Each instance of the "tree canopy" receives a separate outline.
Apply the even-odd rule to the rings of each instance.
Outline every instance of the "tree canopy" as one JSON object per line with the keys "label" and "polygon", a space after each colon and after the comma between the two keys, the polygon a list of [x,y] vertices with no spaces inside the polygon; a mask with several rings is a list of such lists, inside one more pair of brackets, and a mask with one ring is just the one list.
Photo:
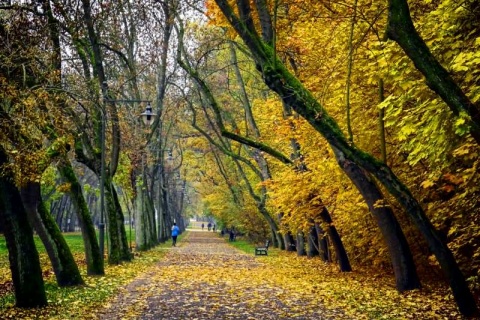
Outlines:
{"label": "tree canopy", "polygon": [[[311,0],[105,1],[9,1],[0,5],[0,152],[6,156],[0,174],[14,194],[30,183],[42,184],[41,198],[61,230],[74,219],[82,232],[90,273],[102,274],[102,240],[98,241],[94,228],[106,224],[107,256],[110,265],[131,261],[132,253],[125,226],[135,230],[135,250],[147,250],[167,239],[174,221],[184,229],[189,218],[207,217],[224,230],[232,229],[259,244],[270,238],[274,246],[328,261],[339,261],[339,269],[375,268],[394,273],[398,291],[418,288],[427,274],[444,272],[462,313],[469,315],[479,314],[474,297],[479,295],[480,244],[479,167],[480,117],[480,34],[478,2],[395,0],[380,2],[354,0],[338,3]],[[140,115],[148,103],[152,106],[154,120],[151,127],[142,126]],[[0,215],[6,216],[6,206],[0,208]]]}

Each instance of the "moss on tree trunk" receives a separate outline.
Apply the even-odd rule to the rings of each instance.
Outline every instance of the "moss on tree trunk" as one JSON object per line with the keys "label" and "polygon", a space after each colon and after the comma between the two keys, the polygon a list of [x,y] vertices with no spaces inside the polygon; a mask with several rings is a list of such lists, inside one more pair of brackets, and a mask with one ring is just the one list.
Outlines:
{"label": "moss on tree trunk", "polygon": [[66,181],[70,183],[70,196],[75,207],[82,234],[82,237],[84,245],[87,265],[87,275],[104,275],[104,263],[100,253],[100,249],[98,244],[94,226],[88,206],[83,194],[81,186],[76,176],[72,166],[68,159],[64,158],[57,167],[61,175]]}
{"label": "moss on tree trunk", "polygon": [[45,247],[49,257],[59,286],[62,287],[80,285],[84,283],[80,274],[78,267],[70,250],[59,228],[51,214],[46,208],[41,198],[40,185],[38,182],[29,182],[26,186],[22,187],[21,194],[25,209],[31,224],[41,239]]}
{"label": "moss on tree trunk", "polygon": [[[465,315],[470,316],[479,315],[475,300],[461,271],[451,251],[440,237],[418,202],[412,195],[410,191],[391,170],[387,165],[379,161],[372,156],[358,149],[347,141],[336,121],[330,117],[324,108],[308,89],[293,75],[287,69],[277,57],[274,48],[264,43],[254,29],[247,23],[238,17],[227,0],[214,0],[217,4],[231,25],[243,40],[251,52],[259,70],[263,73],[264,80],[267,86],[279,95],[284,102],[289,105],[326,139],[330,145],[343,153],[345,158],[371,174],[381,182],[392,196],[399,202],[426,240],[430,249],[434,254],[439,262],[445,275],[448,280],[459,309]],[[237,4],[242,5],[250,4],[239,0]]]}
{"label": "moss on tree trunk", "polygon": [[[33,231],[27,219],[27,215],[23,206],[20,194],[10,177],[3,175],[0,178],[0,219],[5,228],[5,237],[9,254],[10,268],[15,292],[16,306],[26,308],[46,306],[47,301],[38,253],[33,240]],[[0,150],[0,166],[7,162],[7,158],[3,150]]]}
{"label": "moss on tree trunk", "polygon": [[109,264],[118,264],[124,261],[131,261],[132,257],[130,252],[124,224],[124,218],[118,198],[117,194],[111,182],[111,177],[107,176],[105,180],[105,193],[106,203],[107,223],[109,239],[108,258]]}

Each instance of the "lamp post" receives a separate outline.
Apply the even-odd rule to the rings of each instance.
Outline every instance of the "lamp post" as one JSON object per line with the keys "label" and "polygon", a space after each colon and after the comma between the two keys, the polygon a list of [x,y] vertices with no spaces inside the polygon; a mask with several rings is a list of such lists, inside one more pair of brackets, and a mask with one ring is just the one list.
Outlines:
{"label": "lamp post", "polygon": [[[142,181],[145,181],[144,187],[142,187],[139,193],[141,206],[139,211],[137,211],[137,215],[135,228],[138,233],[136,235],[136,239],[140,241],[142,248],[144,245],[148,248],[151,244],[151,231],[149,227],[148,229],[149,231],[148,236],[145,231],[146,227],[145,217],[150,217],[150,211],[145,208],[145,197],[149,197],[149,193],[148,186],[146,171],[145,167],[146,149],[148,145],[148,140],[147,143],[141,152],[141,167]],[[145,111],[142,113],[140,115],[145,126],[150,127],[154,121],[156,114],[152,112],[152,108],[150,104],[151,103],[147,103]],[[153,221],[155,221],[155,214],[153,211]],[[137,210],[139,209],[137,205]]]}
{"label": "lamp post", "polygon": [[104,258],[104,252],[105,230],[105,204],[104,206],[105,193],[104,187],[105,181],[105,139],[106,133],[105,135],[106,127],[106,109],[104,103],[103,107],[101,119],[101,155],[100,190],[100,212],[99,235],[99,239],[100,255],[103,262]]}
{"label": "lamp post", "polygon": [[[156,114],[152,112],[152,109],[150,105],[151,101],[147,100],[122,100],[104,99],[104,102],[101,119],[101,151],[100,194],[100,204],[101,208],[100,212],[99,235],[99,241],[100,253],[102,260],[104,260],[105,234],[105,194],[106,166],[105,156],[106,125],[107,116],[106,113],[106,102],[117,103],[139,103],[146,102],[147,104],[146,110],[141,115],[143,119],[144,123],[150,125],[153,121]],[[102,89],[104,92],[104,96],[106,93],[107,87],[104,82]]]}

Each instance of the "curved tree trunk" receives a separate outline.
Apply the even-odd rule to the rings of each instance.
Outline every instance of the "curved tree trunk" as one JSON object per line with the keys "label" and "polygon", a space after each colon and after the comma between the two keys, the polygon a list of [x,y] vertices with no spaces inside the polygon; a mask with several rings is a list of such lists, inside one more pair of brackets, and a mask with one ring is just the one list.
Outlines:
{"label": "curved tree trunk", "polygon": [[67,158],[63,158],[61,162],[57,166],[61,176],[70,184],[70,197],[73,203],[77,213],[77,217],[79,222],[84,246],[88,275],[104,275],[104,262],[101,256],[96,234],[90,211],[84,197],[82,189],[72,166],[70,162]]}
{"label": "curved tree trunk", "polygon": [[459,116],[461,111],[467,113],[470,119],[467,120],[470,128],[470,133],[477,143],[480,144],[480,110],[479,106],[474,104],[465,94],[443,66],[438,61],[431,52],[424,41],[417,32],[412,22],[408,5],[407,0],[389,0],[389,16],[387,30],[387,36],[391,39],[397,42],[407,55],[414,63],[416,68],[425,76],[427,84],[432,90],[436,92],[449,107],[455,116]]}
{"label": "curved tree trunk", "polygon": [[390,206],[386,204],[382,194],[375,182],[363,169],[353,162],[346,159],[338,149],[333,148],[337,161],[339,165],[354,184],[362,195],[368,206],[370,211],[375,219],[378,226],[387,245],[396,280],[396,289],[401,292],[409,290],[420,288],[420,281],[417,274],[413,258],[407,241],[398,221],[394,215]]}
{"label": "curved tree trunk", "polygon": [[340,269],[343,272],[348,272],[352,270],[346,251],[340,236],[338,232],[332,222],[333,222],[329,213],[325,206],[320,213],[320,215],[323,221],[328,224],[327,233],[331,240],[337,257]]}
{"label": "curved tree trunk", "polygon": [[322,261],[329,262],[331,261],[328,246],[327,239],[325,235],[325,233],[322,229],[319,223],[315,223],[315,229],[318,236],[319,255],[322,260]]}
{"label": "curved tree trunk", "polygon": [[[387,166],[370,155],[356,148],[348,142],[335,120],[331,118],[323,107],[295,76],[291,74],[283,64],[276,57],[272,48],[264,43],[255,30],[251,28],[251,16],[238,17],[226,0],[215,0],[227,19],[248,47],[258,67],[262,71],[266,85],[277,93],[284,102],[289,105],[315,128],[318,132],[322,134],[329,144],[342,152],[347,160],[351,161],[377,178],[402,206],[424,237],[430,249],[436,257],[449,283],[458,306],[463,315],[472,316],[479,314],[475,300],[459,267],[452,253],[446,244],[442,240],[419,204],[409,190]],[[237,1],[238,7],[249,6],[249,2]]]}
{"label": "curved tree trunk", "polygon": [[[24,308],[47,306],[47,300],[38,253],[33,240],[33,231],[28,221],[26,212],[23,206],[20,194],[18,190],[11,180],[11,176],[0,175],[0,217],[5,233],[5,237],[9,256],[10,268],[15,292],[16,306]],[[3,150],[0,150],[0,165],[7,163],[7,157]]]}
{"label": "curved tree trunk", "polygon": [[55,221],[44,205],[41,198],[40,184],[37,182],[29,182],[26,186],[22,187],[20,191],[25,210],[28,216],[29,221],[36,231],[45,247],[53,268],[57,282],[60,287],[74,286],[84,284],[77,265],[72,254]]}
{"label": "curved tree trunk", "polygon": [[[115,250],[112,246],[113,241],[109,241],[109,263],[117,264],[123,261],[131,261],[132,255],[129,249],[129,246],[125,228],[125,220],[118,197],[118,195],[111,181],[107,179],[109,188],[107,189],[105,195],[107,202],[107,210],[109,218],[109,233],[110,237],[115,236]],[[110,258],[110,249],[112,253]]]}
{"label": "curved tree trunk", "polygon": [[284,245],[283,239],[280,233],[277,225],[273,218],[270,215],[268,211],[265,207],[264,203],[259,203],[257,200],[257,207],[259,211],[266,220],[272,232],[273,239],[272,240],[278,244],[278,248],[284,248],[285,244]]}

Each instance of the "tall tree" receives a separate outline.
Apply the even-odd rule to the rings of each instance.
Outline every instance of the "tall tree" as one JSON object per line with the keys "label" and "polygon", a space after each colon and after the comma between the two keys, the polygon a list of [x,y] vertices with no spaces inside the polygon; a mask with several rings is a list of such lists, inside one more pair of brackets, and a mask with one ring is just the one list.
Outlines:
{"label": "tall tree", "polygon": [[[19,307],[31,308],[32,307],[39,307],[47,305],[47,300],[38,253],[33,240],[33,231],[28,221],[26,212],[22,204],[20,193],[14,184],[12,175],[7,173],[0,176],[0,218],[5,228],[5,237],[9,254],[10,268],[14,285],[16,304]],[[8,158],[3,148],[0,148],[0,166],[5,166],[8,162]]]}
{"label": "tall tree", "polygon": [[50,259],[57,281],[58,285],[62,287],[80,285],[84,283],[77,265],[67,244],[61,233],[60,229],[51,215],[47,210],[42,200],[40,190],[40,183],[36,182],[28,182],[26,185],[21,187],[20,191],[25,210],[27,213],[29,221],[42,240]]}
{"label": "tall tree", "polygon": [[98,243],[93,221],[80,184],[69,159],[64,156],[58,161],[57,168],[63,178],[70,186],[69,193],[76,211],[81,230],[84,247],[87,266],[87,275],[104,275],[104,264],[103,259],[100,254],[100,249]]}
{"label": "tall tree", "polygon": [[462,90],[445,68],[439,63],[415,28],[412,21],[408,4],[406,0],[389,0],[389,6],[388,11],[389,17],[387,30],[387,34],[389,38],[397,42],[408,56],[414,63],[417,69],[425,76],[428,86],[440,96],[447,104],[455,116],[459,116],[462,111],[469,116],[470,132],[477,144],[480,144],[480,107],[472,102]]}
{"label": "tall tree", "polygon": [[474,299],[451,251],[441,239],[420,205],[412,195],[408,188],[402,183],[389,167],[349,143],[334,120],[328,114],[321,104],[303,85],[296,77],[292,75],[275,55],[272,47],[263,41],[253,26],[253,20],[251,7],[247,1],[239,0],[236,3],[239,14],[238,16],[228,2],[223,0],[215,0],[217,4],[228,21],[247,46],[262,73],[267,86],[277,93],[284,102],[288,104],[303,117],[319,132],[325,137],[334,150],[340,151],[347,161],[357,165],[362,169],[376,177],[397,200],[404,208],[418,228],[427,242],[431,251],[435,254],[450,284],[455,298],[461,312],[466,315],[474,315],[479,313]]}

